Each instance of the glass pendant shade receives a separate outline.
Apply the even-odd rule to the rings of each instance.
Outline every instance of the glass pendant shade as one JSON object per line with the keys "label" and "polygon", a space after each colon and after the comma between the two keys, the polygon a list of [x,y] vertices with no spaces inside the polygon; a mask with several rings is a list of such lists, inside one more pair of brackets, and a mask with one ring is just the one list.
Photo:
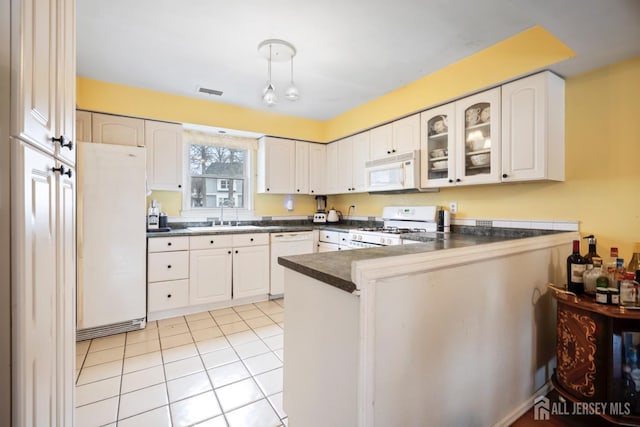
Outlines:
{"label": "glass pendant shade", "polygon": [[263,101],[266,105],[271,106],[275,105],[277,102],[277,98],[273,84],[269,82],[263,93]]}
{"label": "glass pendant shade", "polygon": [[294,101],[298,100],[300,95],[299,91],[292,81],[291,83],[287,88],[285,92],[285,97],[290,101]]}

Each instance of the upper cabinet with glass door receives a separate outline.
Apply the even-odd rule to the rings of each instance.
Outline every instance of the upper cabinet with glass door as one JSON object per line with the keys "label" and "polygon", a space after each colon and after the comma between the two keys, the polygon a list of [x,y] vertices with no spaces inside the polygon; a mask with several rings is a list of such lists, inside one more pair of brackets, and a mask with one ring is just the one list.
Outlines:
{"label": "upper cabinet with glass door", "polygon": [[501,147],[500,133],[501,129],[500,125],[501,105],[500,88],[495,88],[460,100],[455,102],[456,122],[458,133],[457,147],[460,153],[456,155],[456,171],[455,184],[460,185],[494,183],[500,182],[500,151]]}
{"label": "upper cabinet with glass door", "polygon": [[421,188],[434,188],[454,185],[455,171],[456,148],[455,104],[451,103],[422,112],[421,115]]}

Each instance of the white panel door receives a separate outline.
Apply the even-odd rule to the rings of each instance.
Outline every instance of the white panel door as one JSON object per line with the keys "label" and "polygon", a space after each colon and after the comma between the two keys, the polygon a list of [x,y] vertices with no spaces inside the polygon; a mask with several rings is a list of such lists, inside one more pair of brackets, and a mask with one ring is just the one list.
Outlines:
{"label": "white panel door", "polygon": [[71,173],[59,175],[57,182],[57,267],[58,271],[57,292],[57,321],[58,364],[57,368],[58,400],[58,426],[73,426],[74,406],[74,386],[72,380],[75,376],[76,306],[75,302],[76,294],[76,179],[75,170],[71,169]]}
{"label": "white panel door", "polygon": [[76,101],[76,66],[75,61],[76,55],[75,32],[75,0],[58,0],[57,45],[57,91],[56,100],[57,104],[56,113],[57,125],[56,132],[56,138],[63,138],[56,145],[56,156],[71,165],[75,165],[76,157],[75,113]]}
{"label": "white panel door", "polygon": [[366,192],[365,162],[369,160],[370,150],[370,132],[366,131],[353,136],[352,139],[352,192]]}
{"label": "white panel door", "polygon": [[326,155],[326,144],[309,143],[309,189],[308,193],[314,195],[322,195],[326,193],[326,178],[327,174]]}
{"label": "white panel door", "polygon": [[189,299],[189,304],[193,305],[230,300],[232,288],[232,262],[233,258],[231,248],[222,248],[220,249],[194,250],[190,251]]}
{"label": "white panel door", "polygon": [[310,177],[309,162],[309,149],[310,143],[303,141],[295,141],[295,194],[309,194],[309,181]]}
{"label": "white panel door", "polygon": [[233,298],[241,298],[269,293],[269,245],[263,245],[261,246],[252,246],[236,248],[233,251]]}
{"label": "white panel door", "polygon": [[15,94],[12,98],[14,115],[12,125],[12,135],[39,146],[48,152],[53,153],[55,148],[52,139],[55,135],[56,125],[56,28],[56,0],[24,0],[11,2],[12,10],[19,19],[13,22],[12,35],[12,83]]}
{"label": "white panel door", "polygon": [[160,122],[145,120],[145,140],[147,151],[147,177],[149,188],[155,190],[180,191],[182,187],[182,166],[183,162],[182,149],[182,143],[183,129],[181,124]]}
{"label": "white panel door", "polygon": [[338,141],[338,166],[337,170],[338,174],[338,183],[339,193],[348,193],[353,192],[353,137],[348,137]]}
{"label": "white panel door", "polygon": [[[15,426],[51,426],[57,424],[56,403],[58,390],[56,377],[57,355],[60,350],[57,345],[56,296],[57,271],[56,264],[56,213],[57,207],[55,163],[52,157],[45,155],[22,142],[13,140],[12,151],[14,169],[12,195],[12,253],[16,255],[12,260],[13,349],[13,420]],[[71,374],[65,381],[72,382]]]}
{"label": "white panel door", "polygon": [[338,142],[334,142],[326,145],[326,194],[337,194],[341,192],[340,190],[338,172]]}
{"label": "white panel door", "polygon": [[420,149],[420,114],[416,114],[393,122],[392,124],[393,134],[392,153],[396,154],[403,153]]}
{"label": "white panel door", "polygon": [[259,141],[258,166],[258,192],[273,194],[293,194],[295,187],[295,141],[291,140],[277,138],[265,137]]}
{"label": "white panel door", "polygon": [[380,126],[370,130],[370,160],[384,157],[391,154],[393,135],[393,131],[392,124],[388,124],[386,125]]}
{"label": "white panel door", "polygon": [[92,134],[93,142],[99,143],[134,146],[144,147],[144,120],[142,119],[106,114],[92,113]]}

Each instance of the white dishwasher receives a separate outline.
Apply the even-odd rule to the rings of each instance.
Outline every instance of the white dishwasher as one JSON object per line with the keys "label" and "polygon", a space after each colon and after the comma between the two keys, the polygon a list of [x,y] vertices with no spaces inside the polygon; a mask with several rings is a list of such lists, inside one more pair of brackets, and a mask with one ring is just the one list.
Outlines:
{"label": "white dishwasher", "polygon": [[292,232],[270,233],[271,260],[270,264],[271,268],[270,275],[270,296],[280,296],[284,294],[284,267],[278,264],[278,257],[285,256],[314,253],[314,246],[313,231],[304,231],[302,232]]}

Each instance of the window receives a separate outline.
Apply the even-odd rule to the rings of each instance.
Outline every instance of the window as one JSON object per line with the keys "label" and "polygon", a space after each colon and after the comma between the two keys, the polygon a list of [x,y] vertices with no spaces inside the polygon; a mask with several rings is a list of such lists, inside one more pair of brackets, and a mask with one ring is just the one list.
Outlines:
{"label": "window", "polygon": [[244,208],[244,184],[246,173],[246,150],[235,149],[219,146],[189,144],[190,180],[191,187],[190,208],[208,208],[224,206],[231,206],[231,199],[235,208]]}
{"label": "window", "polygon": [[186,169],[188,174],[183,196],[183,213],[187,213],[202,215],[218,214],[220,207],[228,207],[245,212],[251,208],[250,194],[252,186],[250,181],[251,173],[251,155],[257,144],[254,139],[225,136],[220,136],[203,132],[185,131],[185,158],[187,165]]}

